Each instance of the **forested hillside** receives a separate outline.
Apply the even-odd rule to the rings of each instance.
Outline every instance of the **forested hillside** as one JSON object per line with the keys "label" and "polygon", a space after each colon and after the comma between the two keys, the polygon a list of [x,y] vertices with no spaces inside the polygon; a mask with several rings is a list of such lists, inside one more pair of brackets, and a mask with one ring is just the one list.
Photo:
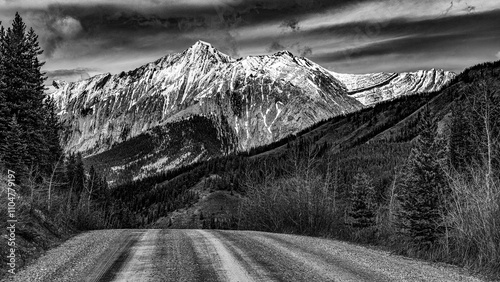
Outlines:
{"label": "forested hillside", "polygon": [[498,178],[499,126],[498,122],[500,62],[494,62],[473,67],[463,72],[442,91],[404,97],[379,104],[352,114],[327,120],[279,142],[244,153],[214,159],[141,180],[124,184],[111,190],[112,198],[128,207],[119,215],[127,227],[147,226],[162,218],[169,218],[172,212],[193,205],[199,200],[197,194],[190,188],[213,175],[218,175],[219,181],[208,189],[232,192],[241,197],[240,211],[231,218],[212,218],[218,215],[202,214],[197,220],[210,223],[202,226],[220,228],[239,228],[327,236],[383,245],[403,254],[456,263],[498,275],[500,238],[498,229],[500,215]]}
{"label": "forested hillside", "polygon": [[[44,64],[37,58],[43,53],[38,42],[38,37],[32,28],[28,29],[20,16],[16,14],[11,27],[5,28],[0,24],[0,192],[3,209],[0,218],[4,227],[9,222],[10,226],[14,225],[10,236],[16,238],[9,244],[1,244],[0,248],[2,255],[2,269],[6,268],[8,262],[16,267],[8,269],[14,273],[45,250],[58,244],[79,229],[98,228],[108,225],[106,221],[109,200],[106,196],[108,191],[106,181],[93,169],[85,171],[81,155],[64,156],[59,141],[60,124],[56,115],[54,103],[44,92],[44,74],[41,69]],[[7,270],[0,275],[8,274]]]}

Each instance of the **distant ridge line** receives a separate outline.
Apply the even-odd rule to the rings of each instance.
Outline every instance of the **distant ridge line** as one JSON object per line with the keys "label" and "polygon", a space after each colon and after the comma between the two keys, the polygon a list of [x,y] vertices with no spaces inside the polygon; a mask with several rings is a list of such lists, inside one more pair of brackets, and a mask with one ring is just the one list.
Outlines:
{"label": "distant ridge line", "polygon": [[370,86],[368,87],[360,88],[352,90],[348,90],[347,92],[349,95],[356,94],[360,92],[368,91],[373,89],[376,88],[387,85],[388,84],[400,74],[398,73],[394,73],[384,81],[381,82]]}

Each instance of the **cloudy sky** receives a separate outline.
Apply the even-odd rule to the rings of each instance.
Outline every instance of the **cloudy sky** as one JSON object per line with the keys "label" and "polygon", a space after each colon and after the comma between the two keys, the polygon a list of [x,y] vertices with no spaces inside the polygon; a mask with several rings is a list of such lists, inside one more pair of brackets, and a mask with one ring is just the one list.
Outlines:
{"label": "cloudy sky", "polygon": [[223,52],[237,58],[252,55],[270,54],[285,49],[308,58],[331,70],[347,73],[363,73],[385,71],[406,71],[435,68],[458,71],[477,63],[500,59],[500,0],[216,0],[0,0],[0,20],[4,26],[9,26],[16,11],[20,13],[28,26],[32,26],[40,37],[41,44],[44,49],[45,70],[51,78],[64,78],[74,80],[105,72],[117,73],[123,70],[130,70],[168,54],[186,49],[199,40],[207,41]]}

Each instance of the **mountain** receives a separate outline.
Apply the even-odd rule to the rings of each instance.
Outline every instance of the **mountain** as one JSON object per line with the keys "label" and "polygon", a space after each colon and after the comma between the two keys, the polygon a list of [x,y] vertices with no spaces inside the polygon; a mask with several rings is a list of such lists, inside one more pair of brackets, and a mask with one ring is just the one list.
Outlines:
{"label": "mountain", "polygon": [[305,58],[295,56],[286,50],[267,56],[253,56],[235,59],[223,54],[207,43],[200,41],[181,53],[168,55],[134,70],[114,75],[104,74],[74,83],[54,81],[51,96],[56,101],[63,126],[62,141],[66,152],[81,152],[117,177],[126,171],[136,179],[168,169],[236,151],[242,151],[274,142],[331,117],[355,112],[374,102],[442,87],[455,75],[441,71],[417,72],[423,75],[407,74],[389,74],[349,75],[333,73]]}
{"label": "mountain", "polygon": [[[115,203],[119,203],[116,214],[124,228],[197,228],[266,230],[276,232],[292,232],[309,236],[323,234],[356,242],[369,242],[399,251],[393,244],[399,240],[395,235],[401,230],[394,214],[400,211],[398,204],[406,185],[401,183],[408,175],[410,155],[420,146],[418,140],[423,127],[434,123],[438,132],[435,145],[442,148],[435,157],[442,161],[443,175],[447,180],[459,179],[458,184],[450,183],[450,189],[442,195],[452,202],[457,200],[459,209],[464,206],[490,210],[495,213],[485,213],[489,221],[500,218],[495,196],[470,197],[478,193],[494,193],[497,187],[483,188],[487,182],[477,182],[477,178],[488,179],[490,169],[475,169],[458,175],[450,165],[455,166],[457,148],[473,148],[467,154],[477,154],[479,164],[491,165],[486,159],[480,160],[489,149],[485,144],[487,132],[499,132],[500,127],[493,114],[480,116],[481,122],[477,122],[476,114],[497,112],[500,107],[500,61],[473,66],[457,76],[442,90],[414,95],[408,95],[385,101],[352,113],[322,121],[296,135],[248,152],[215,158],[119,185],[111,189],[109,198]],[[360,174],[365,179],[362,188],[371,190],[371,196],[362,198],[364,203],[373,203],[377,210],[370,215],[377,218],[373,226],[365,227],[353,226],[350,213],[353,207],[353,189],[359,185]],[[442,220],[453,230],[474,225],[478,215],[467,210],[463,213],[471,218],[470,223],[455,222],[454,218]],[[442,258],[464,266],[469,263],[455,260],[453,251],[450,256]],[[493,176],[500,169],[498,157],[493,157]],[[460,249],[466,239],[451,244],[452,249]],[[403,244],[403,254],[408,255],[407,244]],[[463,214],[452,208],[449,214]],[[400,242],[408,242],[408,237],[403,237]],[[464,164],[469,167],[473,161]],[[491,245],[491,239],[484,246]],[[488,141],[488,146],[496,141]],[[391,221],[397,224],[386,225]],[[491,278],[499,277],[494,273]]]}
{"label": "mountain", "polygon": [[354,99],[347,96],[344,87],[327,70],[306,59],[300,59],[287,52],[279,52],[272,56],[259,56],[236,60],[221,53],[207,43],[199,42],[182,53],[170,55],[132,71],[115,75],[103,74],[75,83],[54,82],[55,92],[51,94],[57,101],[63,121],[71,127],[66,132],[63,142],[68,151],[79,151],[89,154],[105,151],[115,144],[137,135],[151,128],[195,115],[208,116],[224,116],[237,137],[238,149],[243,150],[276,140],[325,118],[358,110],[363,106]]}
{"label": "mountain", "polygon": [[[295,136],[255,149],[250,152],[215,158],[145,178],[139,181],[123,183],[112,189],[112,198],[126,202],[125,206],[132,207],[132,212],[145,218],[156,227],[167,227],[171,219],[175,227],[189,227],[176,224],[189,222],[194,225],[200,222],[192,216],[197,212],[202,212],[204,221],[213,221],[214,217],[220,222],[237,215],[232,208],[241,198],[248,197],[247,191],[252,188],[246,185],[246,181],[251,180],[273,181],[285,177],[285,181],[297,185],[296,179],[288,174],[294,165],[309,158],[316,158],[312,163],[308,161],[306,165],[317,165],[317,172],[328,180],[328,169],[336,179],[329,187],[335,190],[340,199],[347,197],[350,193],[356,174],[362,172],[371,176],[380,201],[388,201],[395,177],[405,165],[419,131],[419,124],[426,111],[438,125],[438,129],[442,136],[448,138],[451,130],[453,112],[452,108],[474,95],[474,90],[486,85],[499,95],[500,83],[500,61],[471,67],[453,79],[448,86],[439,91],[399,97],[349,114],[328,119],[303,130]],[[269,183],[269,189],[282,189]],[[300,191],[309,191],[305,186],[300,186]],[[278,199],[281,194],[274,194]],[[219,212],[212,208],[217,207]]]}
{"label": "mountain", "polygon": [[443,86],[448,84],[456,75],[454,72],[432,69],[430,70],[422,70],[415,72],[393,73],[351,74],[344,74],[331,72],[333,76],[344,84],[350,96],[356,99],[365,105],[372,105],[376,103],[405,95],[410,95],[419,93],[439,91]]}

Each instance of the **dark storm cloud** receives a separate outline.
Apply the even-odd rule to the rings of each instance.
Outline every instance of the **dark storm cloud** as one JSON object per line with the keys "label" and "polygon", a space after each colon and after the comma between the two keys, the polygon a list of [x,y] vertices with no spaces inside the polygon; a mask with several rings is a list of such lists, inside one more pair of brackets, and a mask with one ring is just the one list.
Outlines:
{"label": "dark storm cloud", "polygon": [[[85,67],[114,72],[133,68],[169,53],[182,51],[198,40],[208,41],[221,51],[235,57],[254,54],[271,53],[287,49],[297,55],[309,57],[316,62],[327,67],[343,66],[347,71],[360,72],[365,70],[376,71],[378,66],[407,57],[415,62],[405,61],[407,69],[415,68],[416,62],[425,62],[427,68],[444,66],[443,60],[453,61],[452,67],[462,68],[471,62],[494,59],[500,50],[498,39],[500,28],[498,18],[500,5],[494,0],[423,0],[419,1],[403,0],[231,0],[193,0],[171,1],[149,0],[142,1],[124,0],[66,0],[12,1],[0,0],[0,20],[10,19],[18,9],[40,35],[41,44],[45,51],[47,65],[52,69],[70,69]],[[462,65],[454,56],[467,56]],[[405,69],[401,63],[394,63],[395,70]]]}
{"label": "dark storm cloud", "polygon": [[300,29],[299,22],[297,19],[288,19],[284,21],[283,21],[281,25],[279,26],[289,28],[293,31],[298,31]]}
{"label": "dark storm cloud", "polygon": [[[153,12],[147,11],[137,11],[116,5],[92,5],[88,6],[55,4],[48,7],[48,11],[43,13],[50,15],[63,15],[77,20],[81,25],[82,31],[77,38],[67,38],[55,33],[44,42],[50,56],[54,49],[60,45],[62,41],[81,40],[99,41],[93,48],[102,48],[108,50],[114,46],[126,49],[139,49],[158,48],[158,45],[148,45],[148,43],[157,44],[154,40],[144,39],[155,35],[168,34],[170,38],[174,38],[191,33],[207,31],[211,39],[227,43],[223,49],[232,55],[237,55],[238,49],[236,41],[229,30],[241,24],[242,20],[238,15],[228,14],[223,11],[219,14],[216,9],[203,7],[188,9],[177,8],[172,10],[165,10],[159,9]],[[44,20],[46,26],[51,27],[52,22],[49,18]]]}

